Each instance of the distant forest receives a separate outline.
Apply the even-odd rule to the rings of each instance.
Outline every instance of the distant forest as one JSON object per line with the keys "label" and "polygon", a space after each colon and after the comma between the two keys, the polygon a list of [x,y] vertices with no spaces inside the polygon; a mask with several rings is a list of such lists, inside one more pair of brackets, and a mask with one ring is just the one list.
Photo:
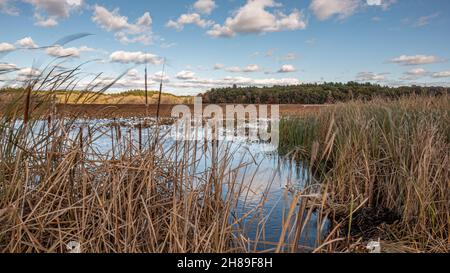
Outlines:
{"label": "distant forest", "polygon": [[344,102],[352,100],[361,100],[365,101],[380,98],[397,99],[406,96],[414,95],[433,96],[441,96],[449,93],[450,88],[446,87],[428,87],[414,86],[392,87],[384,86],[368,83],[347,82],[349,83],[336,83],[308,84],[285,86],[261,87],[239,87],[215,88],[201,95],[205,103],[229,103],[252,104],[323,104],[340,102]]}

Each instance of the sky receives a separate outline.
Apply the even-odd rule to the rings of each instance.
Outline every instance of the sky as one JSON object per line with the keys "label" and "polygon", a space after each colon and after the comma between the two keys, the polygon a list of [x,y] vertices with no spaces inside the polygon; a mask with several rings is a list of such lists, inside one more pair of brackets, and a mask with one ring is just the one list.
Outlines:
{"label": "sky", "polygon": [[[168,1],[146,0],[0,0],[0,69],[9,69],[10,73],[0,74],[0,86],[19,86],[25,78],[42,73],[47,66],[61,61],[58,57],[64,57],[63,67],[70,68],[82,64],[79,86],[82,90],[95,76],[98,81],[107,82],[121,75],[125,75],[111,88],[112,92],[144,88],[144,67],[148,67],[150,89],[156,89],[163,78],[165,91],[179,95],[194,95],[212,88],[231,86],[263,86],[328,82],[369,82],[392,86],[409,85],[429,85],[450,86],[450,1],[446,0],[172,0]],[[81,38],[71,41],[66,37],[78,34]],[[166,66],[163,74],[163,62]]]}

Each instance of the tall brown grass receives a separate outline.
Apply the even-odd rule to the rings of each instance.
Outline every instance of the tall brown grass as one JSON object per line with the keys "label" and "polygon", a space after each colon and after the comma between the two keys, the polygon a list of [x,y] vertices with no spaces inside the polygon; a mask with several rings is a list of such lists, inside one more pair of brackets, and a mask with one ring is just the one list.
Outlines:
{"label": "tall brown grass", "polygon": [[[322,182],[322,191],[325,196],[324,205],[334,217],[337,236],[346,240],[329,245],[329,249],[349,248],[352,243],[370,239],[375,240],[380,238],[385,241],[386,249],[393,245],[395,250],[433,252],[450,252],[450,99],[447,95],[440,97],[412,97],[394,101],[376,100],[368,103],[356,102],[341,104],[322,110],[320,114],[298,119],[284,119],[280,127],[281,145],[280,150],[308,161],[314,176]],[[386,218],[394,218],[388,221],[382,218],[383,213]]]}
{"label": "tall brown grass", "polygon": [[[6,105],[0,118],[0,252],[69,252],[68,243],[80,242],[81,252],[107,253],[114,252],[145,252],[162,253],[185,252],[201,253],[206,252],[256,252],[259,238],[249,238],[244,229],[248,224],[256,224],[259,234],[265,234],[264,220],[267,216],[262,212],[271,186],[270,178],[255,207],[245,211],[247,197],[253,195],[251,187],[255,173],[246,174],[250,179],[238,178],[240,172],[248,166],[244,161],[238,167],[230,164],[233,153],[225,147],[225,152],[218,156],[218,146],[191,141],[167,143],[165,137],[157,127],[140,126],[123,131],[117,125],[107,126],[85,121],[73,115],[69,117],[57,112],[55,96],[66,82],[76,82],[74,71],[55,71],[50,69],[38,76],[30,77],[25,88]],[[282,236],[275,242],[265,242],[273,247],[264,251],[294,252],[304,249],[298,243],[305,225],[311,217],[313,211],[298,205],[301,200],[307,200],[304,192],[295,192],[284,220],[280,225]],[[91,103],[112,85],[113,81],[102,85],[93,82],[86,89],[87,93],[70,91],[76,88],[67,83],[68,96],[78,95],[79,103]],[[100,137],[109,142],[112,151],[99,150],[96,144]],[[199,167],[200,160],[209,161],[212,167],[204,169]],[[47,90],[38,96],[33,96],[33,90]],[[139,130],[139,137],[135,137],[131,130]]]}

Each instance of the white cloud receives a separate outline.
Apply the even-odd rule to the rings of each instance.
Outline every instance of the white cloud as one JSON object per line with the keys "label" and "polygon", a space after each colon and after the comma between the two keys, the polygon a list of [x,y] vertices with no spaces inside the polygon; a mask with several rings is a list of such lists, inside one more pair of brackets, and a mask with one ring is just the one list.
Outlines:
{"label": "white cloud", "polygon": [[254,64],[246,66],[243,70],[243,72],[249,73],[250,72],[256,72],[260,71],[260,67],[258,65]]}
{"label": "white cloud", "polygon": [[439,15],[439,13],[435,13],[427,16],[423,16],[419,18],[418,19],[414,24],[415,27],[422,27],[428,25],[432,19],[437,18]]}
{"label": "white cloud", "polygon": [[9,63],[0,63],[0,71],[7,71],[16,70],[18,68],[17,65]]}
{"label": "white cloud", "polygon": [[216,24],[211,28],[213,29],[208,30],[207,33],[209,36],[216,37],[231,37],[235,36],[235,32],[230,28],[225,26],[222,26],[218,24]]}
{"label": "white cloud", "polygon": [[33,68],[23,68],[19,70],[18,73],[19,76],[39,76],[41,73],[41,71],[37,69]]}
{"label": "white cloud", "polygon": [[396,3],[397,0],[367,0],[366,2],[368,6],[376,6],[380,7],[384,9],[388,9],[387,8],[395,3]]}
{"label": "white cloud", "polygon": [[150,76],[150,79],[155,82],[159,84],[161,81],[162,80],[164,82],[168,82],[170,81],[170,77],[165,73],[162,72],[164,71],[159,71]]}
{"label": "white cloud", "polygon": [[196,78],[195,73],[191,71],[184,70],[176,74],[177,79],[184,80],[188,80]]}
{"label": "white cloud", "polygon": [[416,80],[429,74],[430,73],[426,70],[422,68],[415,68],[405,72],[403,77],[399,78],[402,80]]}
{"label": "white cloud", "polygon": [[213,37],[230,37],[234,36],[238,33],[242,34],[274,32],[291,30],[305,29],[307,25],[302,13],[295,9],[289,14],[285,14],[280,11],[272,13],[266,9],[269,8],[276,8],[282,5],[272,0],[248,0],[246,4],[237,10],[232,17],[228,17],[223,25],[216,24],[206,33]]}
{"label": "white cloud", "polygon": [[206,14],[210,14],[216,7],[215,1],[213,0],[197,0],[194,4],[193,6],[195,10],[196,10],[200,13]]}
{"label": "white cloud", "polygon": [[399,64],[404,65],[416,65],[431,64],[436,63],[444,61],[438,57],[429,55],[402,55],[398,57],[390,60],[390,62]]}
{"label": "white cloud", "polygon": [[310,3],[310,8],[314,13],[319,20],[325,20],[337,15],[339,19],[343,19],[355,13],[361,5],[360,0],[312,0],[311,5]]}
{"label": "white cloud", "polygon": [[139,73],[137,69],[130,69],[127,73],[127,77],[134,78],[139,78]]}
{"label": "white cloud", "polygon": [[422,68],[414,68],[416,69],[412,69],[406,72],[405,74],[412,76],[423,76],[427,74],[428,74],[427,70],[426,70]]}
{"label": "white cloud", "polygon": [[290,73],[295,72],[298,70],[292,65],[283,65],[278,71],[278,73]]}
{"label": "white cloud", "polygon": [[445,78],[450,77],[450,71],[444,71],[440,72],[437,72],[432,74],[432,77],[435,78]]}
{"label": "white cloud", "polygon": [[42,27],[48,28],[49,27],[53,27],[58,25],[58,21],[54,18],[45,18],[43,17],[39,14],[35,14],[35,25]]}
{"label": "white cloud", "polygon": [[[141,74],[139,74],[138,70],[134,69],[130,69],[132,70],[129,70],[126,76],[118,80],[114,87],[117,88],[117,87],[131,89],[139,89],[143,88],[144,80],[144,76]],[[162,78],[165,83],[170,82],[170,78],[166,75],[162,76],[162,71],[149,75],[148,76],[148,82],[147,82],[149,86],[156,85],[161,81]]]}
{"label": "white cloud", "polygon": [[128,22],[128,18],[119,14],[119,9],[115,9],[112,11],[110,11],[104,7],[99,5],[95,5],[94,10],[94,14],[92,20],[96,23],[102,28],[110,32],[115,32],[115,37],[121,42],[126,44],[131,43],[140,42],[144,44],[150,44],[152,40],[151,35],[152,18],[149,12],[145,12],[142,16],[138,18],[134,24]]}
{"label": "white cloud", "polygon": [[166,26],[172,28],[173,28],[179,31],[183,30],[185,25],[192,24],[194,24],[202,28],[205,28],[214,24],[214,22],[210,20],[206,20],[202,19],[200,15],[197,13],[190,13],[186,14],[182,14],[176,21],[171,20],[167,22]]}
{"label": "white cloud", "polygon": [[310,8],[319,20],[326,20],[334,16],[338,16],[338,19],[344,19],[352,15],[365,6],[374,7],[379,7],[386,10],[398,0],[311,0]]}
{"label": "white cloud", "polygon": [[297,85],[301,83],[300,80],[293,78],[281,78],[283,79],[269,78],[257,79],[245,77],[229,77],[229,76],[222,79],[210,79],[194,78],[194,79],[176,83],[171,83],[169,86],[180,88],[189,88],[196,89],[197,93],[199,89],[207,89],[216,87],[220,86],[223,87],[230,86],[234,84],[241,86],[257,86],[261,87],[263,86],[286,85]]}
{"label": "white cloud", "polygon": [[119,8],[111,11],[101,6],[97,5],[94,8],[94,16],[92,17],[93,21],[106,30],[115,32],[120,31],[125,31],[132,34],[138,34],[147,31],[152,24],[152,19],[149,12],[145,12],[140,18],[138,18],[135,24],[128,23],[128,18],[119,14]]}
{"label": "white cloud", "polygon": [[[252,64],[242,68],[238,66],[227,67],[223,69],[226,71],[232,73],[248,73],[257,72],[261,70],[261,69],[258,65],[254,64]],[[215,68],[216,70],[220,69],[224,68],[222,67],[224,66],[220,67],[216,65]]]}
{"label": "white cloud", "polygon": [[68,48],[64,48],[60,46],[56,45],[58,46],[53,46],[46,49],[46,53],[51,56],[56,57],[80,57],[81,53],[84,52],[94,51],[94,49],[85,46],[78,48],[74,47]]}
{"label": "white cloud", "polygon": [[384,81],[388,78],[386,78],[387,73],[381,73],[365,72],[359,72],[357,76],[357,80],[362,81]]}
{"label": "white cloud", "polygon": [[[215,79],[198,77],[189,73],[183,73],[191,71],[182,71],[179,73],[182,77],[172,81],[169,76],[164,75],[163,80],[165,82],[164,89],[180,89],[189,90],[189,94],[197,94],[202,91],[213,88],[231,86],[236,83],[239,86],[258,86],[291,85],[296,85],[301,83],[299,79],[293,78],[262,78],[258,79],[246,77],[231,77],[231,76]],[[133,69],[128,72],[126,76],[122,78],[114,85],[113,89],[135,89],[143,87],[143,76],[139,74],[136,69]],[[150,87],[157,87],[161,81],[162,71],[149,75],[149,79],[148,83]],[[104,78],[105,83],[114,80],[113,78]]]}
{"label": "white cloud", "polygon": [[80,8],[83,4],[83,0],[23,0],[31,5],[35,8],[34,15],[36,21],[35,24],[39,26],[46,27],[50,27],[58,25],[58,20],[70,17],[71,12],[75,10]]}
{"label": "white cloud", "polygon": [[130,63],[141,64],[148,63],[156,65],[158,65],[162,64],[163,60],[159,57],[153,54],[145,53],[139,51],[137,52],[115,51],[117,52],[113,52],[110,56],[110,60],[113,62],[126,63]]}
{"label": "white cloud", "polygon": [[133,43],[141,43],[145,45],[148,45],[152,43],[154,41],[153,40],[152,36],[145,34],[140,35],[136,36],[130,36],[123,32],[119,32],[115,34],[115,38],[120,42],[125,45]]}
{"label": "white cloud", "polygon": [[31,49],[38,48],[38,45],[36,44],[35,43],[31,37],[26,37],[22,39],[20,39],[15,43],[23,48]]}
{"label": "white cloud", "polygon": [[9,52],[15,50],[15,46],[11,44],[7,43],[0,43],[0,52]]}

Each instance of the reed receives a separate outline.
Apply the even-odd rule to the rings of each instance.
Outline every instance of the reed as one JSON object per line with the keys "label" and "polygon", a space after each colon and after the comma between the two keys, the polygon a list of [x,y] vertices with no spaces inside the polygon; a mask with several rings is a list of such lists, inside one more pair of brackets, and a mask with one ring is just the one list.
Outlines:
{"label": "reed", "polygon": [[389,251],[399,250],[433,252],[450,252],[450,98],[445,95],[440,97],[425,97],[415,96],[392,101],[378,99],[371,102],[354,102],[339,104],[323,110],[318,115],[295,119],[284,119],[280,127],[280,151],[285,154],[293,155],[309,162],[315,178],[322,182],[322,192],[326,197],[325,208],[334,216],[335,236],[348,238],[344,244],[341,240],[328,246],[328,250],[347,249],[353,250],[356,242],[364,242],[381,238],[386,246],[397,245]]}

